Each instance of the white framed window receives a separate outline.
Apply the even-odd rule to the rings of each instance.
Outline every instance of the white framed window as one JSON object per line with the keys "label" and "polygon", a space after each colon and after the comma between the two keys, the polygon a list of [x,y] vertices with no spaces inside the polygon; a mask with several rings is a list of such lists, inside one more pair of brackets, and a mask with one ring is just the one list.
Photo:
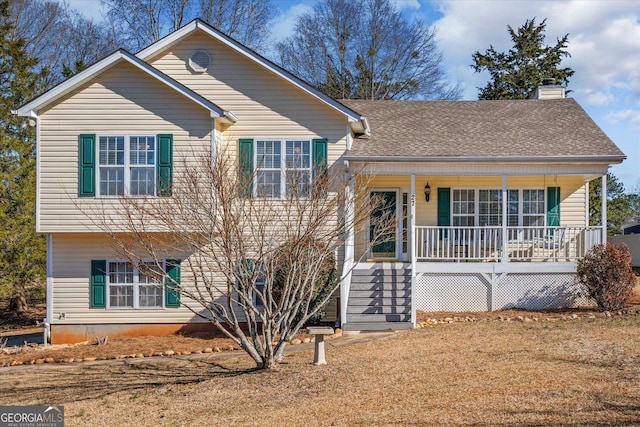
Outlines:
{"label": "white framed window", "polygon": [[524,189],[522,192],[522,226],[544,226],[545,220],[545,199],[544,190],[540,189]]}
{"label": "white framed window", "polygon": [[277,139],[261,140],[256,140],[254,165],[256,165],[255,184],[255,196],[269,198],[283,198],[289,196],[306,196],[310,195],[312,173],[311,156],[311,140],[299,139]]}
{"label": "white framed window", "polygon": [[98,195],[103,196],[155,196],[156,188],[156,138],[152,135],[123,135],[98,135]]}
{"label": "white framed window", "polygon": [[107,299],[108,303],[107,308],[164,308],[164,291],[163,278],[157,265],[153,262],[143,262],[136,266],[129,262],[123,261],[107,261]]}
{"label": "white framed window", "polygon": [[[453,226],[502,226],[502,189],[452,189],[452,202],[451,217]],[[546,217],[545,198],[545,189],[507,189],[507,225],[511,227],[522,226],[544,226]]]}
{"label": "white framed window", "polygon": [[452,213],[452,226],[475,226],[475,214],[476,210],[475,197],[475,190],[471,189],[454,189],[453,192],[452,202],[453,206]]}

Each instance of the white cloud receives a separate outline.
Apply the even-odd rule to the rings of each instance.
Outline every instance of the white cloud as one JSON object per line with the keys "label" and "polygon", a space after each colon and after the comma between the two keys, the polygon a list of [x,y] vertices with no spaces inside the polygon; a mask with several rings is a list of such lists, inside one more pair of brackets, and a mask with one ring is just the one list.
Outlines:
{"label": "white cloud", "polygon": [[[547,17],[546,43],[552,45],[565,34],[569,34],[569,51],[572,57],[565,60],[565,64],[576,71],[568,86],[575,91],[576,96],[581,94],[585,96],[580,102],[597,104],[613,102],[614,97],[608,90],[614,88],[630,91],[629,95],[636,101],[640,99],[640,0],[602,2],[573,0],[563,2],[549,1],[483,2],[440,1],[438,5],[444,17],[436,22],[441,48],[445,53],[447,69],[458,70],[462,64],[470,66],[472,53],[476,51],[484,52],[491,44],[500,52],[511,48],[511,41],[507,31],[507,24],[516,29],[528,19],[535,18],[538,22]],[[466,81],[477,80],[472,72],[451,76]],[[481,82],[486,82],[487,76],[483,76]]]}
{"label": "white cloud", "polygon": [[421,6],[419,1],[417,0],[391,0],[391,1],[395,6],[397,10],[401,11],[405,9],[413,9],[418,10]]}
{"label": "white cloud", "polygon": [[614,124],[628,122],[637,127],[640,127],[640,110],[627,109],[622,111],[612,112],[606,115],[605,118],[609,123]]}
{"label": "white cloud", "polygon": [[312,11],[312,6],[302,3],[298,3],[283,11],[272,20],[271,31],[271,37],[274,44],[284,39],[293,33],[297,19],[301,14]]}

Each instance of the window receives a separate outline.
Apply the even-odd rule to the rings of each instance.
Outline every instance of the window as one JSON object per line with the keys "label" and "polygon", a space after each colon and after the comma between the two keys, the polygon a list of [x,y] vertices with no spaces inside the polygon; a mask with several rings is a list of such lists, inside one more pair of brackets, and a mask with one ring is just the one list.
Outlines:
{"label": "window", "polygon": [[257,293],[264,295],[265,282],[265,278],[262,275],[255,279],[255,291],[253,291],[253,302],[255,307],[258,308],[263,308],[264,306],[262,299],[259,297]]}
{"label": "window", "polygon": [[144,262],[137,266],[127,262],[116,261],[114,262],[108,262],[107,271],[107,279],[109,308],[162,308],[164,291],[162,274],[155,263],[151,262]]}
{"label": "window", "polygon": [[522,215],[523,217],[522,226],[544,226],[545,216],[545,211],[544,190],[534,189],[527,189],[523,190],[522,189],[523,195]]}
{"label": "window", "polygon": [[121,196],[125,195],[138,196],[155,196],[156,180],[156,145],[155,136],[131,135],[116,135],[114,136],[98,136],[98,167],[99,195],[106,196]]}
{"label": "window", "polygon": [[[452,226],[502,226],[502,189],[453,189],[452,194]],[[545,226],[545,189],[507,189],[507,223],[508,227],[527,226]]]}
{"label": "window", "polygon": [[475,190],[462,189],[460,190],[453,190],[453,220],[452,222],[453,226],[475,226]]}
{"label": "window", "polygon": [[311,186],[311,140],[256,140],[256,157],[255,162],[256,166],[255,191],[256,196],[270,198],[279,198],[291,196],[309,196]]}

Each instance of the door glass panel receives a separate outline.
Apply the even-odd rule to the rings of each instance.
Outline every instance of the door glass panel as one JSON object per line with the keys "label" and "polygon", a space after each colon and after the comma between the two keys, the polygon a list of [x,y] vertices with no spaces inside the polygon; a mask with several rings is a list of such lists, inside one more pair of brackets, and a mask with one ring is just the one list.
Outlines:
{"label": "door glass panel", "polygon": [[396,191],[372,191],[370,194],[372,202],[378,206],[372,214],[370,220],[370,234],[371,252],[373,257],[388,258],[396,258]]}

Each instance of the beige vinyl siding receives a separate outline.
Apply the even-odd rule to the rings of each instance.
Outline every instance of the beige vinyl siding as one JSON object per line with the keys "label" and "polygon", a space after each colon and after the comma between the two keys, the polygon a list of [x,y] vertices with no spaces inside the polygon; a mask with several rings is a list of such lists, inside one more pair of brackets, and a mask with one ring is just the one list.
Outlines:
{"label": "beige vinyl siding", "polygon": [[[91,266],[91,260],[113,260],[115,256],[111,246],[111,239],[103,235],[95,233],[87,234],[68,234],[51,234],[53,257],[52,273],[53,277],[52,284],[53,288],[52,297],[52,324],[116,323],[180,323],[199,320],[186,307],[159,309],[117,309],[89,308],[89,301]],[[188,274],[184,273],[181,281],[188,284]],[[182,296],[181,301],[189,305],[189,300]],[[170,258],[184,258],[174,253]],[[64,312],[64,320],[59,319]]]}
{"label": "beige vinyl siding", "polygon": [[[585,201],[587,188],[581,176],[509,176],[507,180],[507,188],[512,189],[539,189],[558,186],[561,188],[561,198],[560,217],[561,225],[570,226],[583,226],[588,225],[585,221],[587,207]],[[502,176],[416,176],[416,226],[437,226],[438,188],[465,189],[478,189],[485,188],[498,189],[502,188]],[[410,191],[410,176],[376,176],[365,182],[369,189],[379,188],[392,190],[397,188],[400,193]],[[367,230],[360,230],[356,235],[356,257],[361,256],[364,252],[367,236]],[[430,201],[426,203],[424,193],[424,186],[428,182],[431,189]]]}
{"label": "beige vinyl siding", "polygon": [[[120,206],[118,199],[98,198],[78,198],[78,134],[102,134],[133,133],[151,135],[166,133],[174,135],[174,176],[178,171],[184,154],[209,153],[212,122],[208,111],[162,84],[152,79],[148,75],[127,63],[121,63],[40,114],[40,232],[74,232],[99,231],[100,227],[94,224],[94,220],[100,221],[100,212],[112,212]],[[120,221],[114,217],[115,224]]]}
{"label": "beige vinyl siding", "polygon": [[[236,116],[238,121],[224,130],[224,139],[227,152],[235,152],[239,138],[328,138],[328,157],[329,165],[333,164],[346,150],[347,120],[345,116],[244,56],[198,30],[191,36],[147,61],[155,67]],[[189,56],[195,49],[206,49],[211,57],[212,65],[206,73],[194,73],[187,65]]]}

